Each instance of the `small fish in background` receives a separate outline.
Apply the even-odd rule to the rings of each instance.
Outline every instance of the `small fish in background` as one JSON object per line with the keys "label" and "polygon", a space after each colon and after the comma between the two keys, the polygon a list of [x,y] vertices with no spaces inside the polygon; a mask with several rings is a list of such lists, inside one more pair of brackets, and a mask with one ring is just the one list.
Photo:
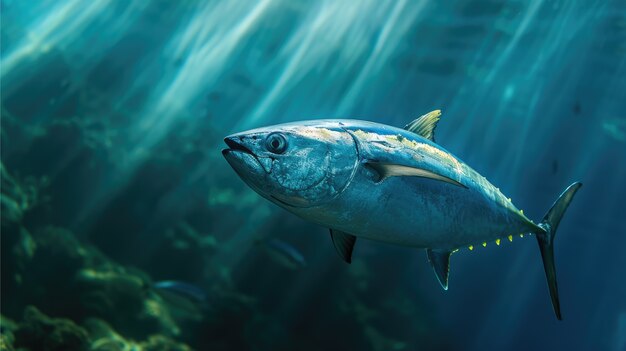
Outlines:
{"label": "small fish in background", "polygon": [[190,283],[172,280],[157,281],[151,285],[153,291],[162,298],[169,307],[173,315],[178,318],[188,318],[196,320],[202,319],[203,313],[208,306],[208,300],[206,291],[199,287]]}
{"label": "small fish in background", "polygon": [[298,270],[306,267],[306,260],[300,251],[292,245],[284,241],[277,239],[272,239],[262,242],[265,250],[271,259],[275,262],[286,268],[293,270]]}
{"label": "small fish in background", "polygon": [[197,302],[205,302],[207,298],[207,294],[203,289],[196,286],[192,284],[184,282],[171,280],[166,280],[164,281],[160,281],[153,284],[153,288],[159,291],[165,291],[175,293],[190,299]]}
{"label": "small fish in background", "polygon": [[612,138],[618,141],[622,142],[626,141],[626,119],[614,118],[607,118],[602,121],[602,128],[605,133]]}

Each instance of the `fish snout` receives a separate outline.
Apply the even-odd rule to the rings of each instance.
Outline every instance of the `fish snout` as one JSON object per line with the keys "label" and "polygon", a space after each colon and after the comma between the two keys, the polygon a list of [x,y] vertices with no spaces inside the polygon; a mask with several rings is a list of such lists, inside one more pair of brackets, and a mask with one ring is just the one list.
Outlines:
{"label": "fish snout", "polygon": [[259,158],[252,150],[254,146],[247,143],[247,138],[243,135],[235,135],[224,137],[224,141],[228,148],[222,150],[222,154],[228,163],[244,182],[254,190],[260,193],[264,193],[264,189],[267,187],[267,173],[264,162],[266,158]]}
{"label": "fish snout", "polygon": [[250,149],[244,145],[244,137],[240,135],[234,135],[228,136],[223,139],[228,148],[222,150],[222,154],[225,155],[228,153],[237,151],[240,152],[244,152],[249,154],[254,155]]}

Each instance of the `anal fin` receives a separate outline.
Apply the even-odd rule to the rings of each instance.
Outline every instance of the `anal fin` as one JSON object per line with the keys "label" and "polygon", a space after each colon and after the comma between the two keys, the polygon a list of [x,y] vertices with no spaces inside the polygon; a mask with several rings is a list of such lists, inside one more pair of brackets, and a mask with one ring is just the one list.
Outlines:
{"label": "anal fin", "polygon": [[342,259],[347,263],[351,263],[351,258],[355,242],[356,242],[356,236],[336,230],[330,229],[331,238],[337,252]]}
{"label": "anal fin", "polygon": [[427,249],[427,253],[428,259],[432,267],[439,282],[444,290],[448,289],[449,263],[449,259],[452,251],[445,250]]}

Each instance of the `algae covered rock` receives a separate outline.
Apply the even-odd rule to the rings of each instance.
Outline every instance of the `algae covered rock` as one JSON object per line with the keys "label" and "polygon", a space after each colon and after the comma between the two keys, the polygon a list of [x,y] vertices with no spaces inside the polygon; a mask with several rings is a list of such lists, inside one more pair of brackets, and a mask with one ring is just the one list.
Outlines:
{"label": "algae covered rock", "polygon": [[2,315],[0,315],[0,351],[13,351],[14,349],[13,345],[14,341],[14,330],[18,327],[17,323]]}
{"label": "algae covered rock", "polygon": [[89,350],[89,337],[85,329],[77,325],[73,321],[62,318],[51,318],[43,314],[35,306],[29,306],[25,309],[23,319],[15,333],[15,347],[20,348],[25,348],[33,350],[52,351]]}
{"label": "algae covered rock", "polygon": [[189,346],[164,335],[158,334],[152,334],[139,341],[121,335],[105,321],[95,318],[89,318],[85,321],[83,327],[68,319],[62,318],[52,318],[44,314],[33,306],[27,306],[22,320],[18,325],[2,317],[3,329],[0,341],[0,350],[8,350],[75,351],[87,350],[98,351],[123,351],[127,350],[148,351],[188,351],[192,350]]}
{"label": "algae covered rock", "polygon": [[147,340],[142,342],[139,344],[142,350],[149,351],[189,351],[192,349],[185,344],[179,343],[169,338],[162,335],[151,335]]}
{"label": "algae covered rock", "polygon": [[0,216],[3,222],[20,222],[25,214],[32,209],[49,200],[45,195],[42,195],[42,190],[48,185],[49,181],[47,177],[35,178],[37,177],[26,177],[22,178],[14,176],[8,171],[3,162],[0,161]]}
{"label": "algae covered rock", "polygon": [[12,341],[4,334],[1,334],[0,337],[0,350],[5,351],[13,351],[14,349],[12,345]]}
{"label": "algae covered rock", "polygon": [[125,338],[114,330],[108,323],[102,320],[93,318],[95,319],[89,319],[85,322],[85,326],[91,335],[92,341],[90,346],[92,351],[106,351],[139,350],[154,350],[188,351],[192,349],[185,344],[175,341],[169,337],[157,334],[151,335],[145,340],[139,342]]}
{"label": "algae covered rock", "polygon": [[77,321],[83,317],[84,310],[77,302],[80,291],[76,289],[74,278],[81,267],[103,264],[107,261],[97,255],[97,251],[88,246],[82,244],[70,231],[56,227],[47,227],[29,232],[22,228],[19,235],[12,248],[6,260],[14,262],[13,273],[7,278],[14,278],[13,282],[7,279],[7,286],[2,287],[3,298],[13,302],[8,306],[6,312],[13,317],[20,314],[25,305],[34,305],[54,315],[62,315]]}
{"label": "algae covered rock", "polygon": [[105,268],[88,268],[82,269],[77,273],[75,283],[81,292],[79,299],[82,306],[89,315],[105,319],[111,323],[115,328],[123,331],[125,335],[138,338],[142,338],[153,333],[162,333],[168,335],[180,335],[180,328],[172,315],[170,307],[150,288],[149,277],[144,276],[142,272],[118,266]]}
{"label": "algae covered rock", "polygon": [[14,318],[22,313],[24,306],[33,305],[55,316],[62,316],[78,322],[92,317],[105,319],[125,336],[142,339],[154,334],[178,335],[181,329],[171,315],[170,309],[150,288],[150,277],[140,270],[118,264],[105,256],[96,248],[77,239],[73,233],[63,228],[48,226],[29,233],[25,228],[16,229],[15,239],[11,242],[9,247],[3,248],[3,261],[11,264],[3,266],[3,275],[5,266],[12,268],[7,273],[7,284],[2,285],[3,299],[13,302],[3,307],[3,312]]}

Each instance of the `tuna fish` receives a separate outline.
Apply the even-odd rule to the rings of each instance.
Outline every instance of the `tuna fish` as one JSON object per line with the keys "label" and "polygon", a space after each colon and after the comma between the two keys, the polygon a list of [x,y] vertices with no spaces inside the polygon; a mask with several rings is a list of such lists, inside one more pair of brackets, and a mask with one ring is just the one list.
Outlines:
{"label": "tuna fish", "polygon": [[512,240],[513,235],[535,234],[539,245],[555,315],[561,320],[553,251],[554,237],[561,218],[581,183],[576,182],[566,189],[539,223],[534,223],[489,181],[435,142],[433,133],[442,113],[437,109],[408,124],[404,129],[371,122],[355,120],[316,120],[277,125],[234,134],[224,138],[229,148],[222,151],[225,158],[245,183],[263,197],[304,219],[329,228],[332,241],[341,258],[349,264],[357,237],[424,249],[441,286],[447,291],[450,255],[459,249],[494,241],[498,244],[503,240]]}

